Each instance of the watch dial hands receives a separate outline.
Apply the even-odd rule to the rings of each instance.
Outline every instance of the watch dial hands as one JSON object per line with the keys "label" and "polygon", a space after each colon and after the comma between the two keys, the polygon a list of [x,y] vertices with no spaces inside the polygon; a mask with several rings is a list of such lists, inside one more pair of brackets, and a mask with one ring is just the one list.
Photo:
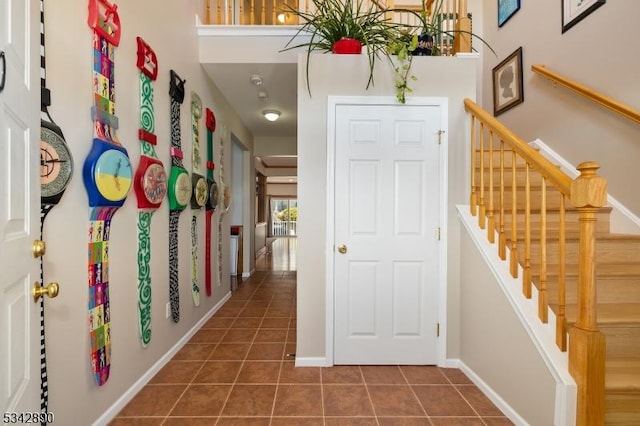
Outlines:
{"label": "watch dial hands", "polygon": [[113,177],[114,175],[114,179],[116,187],[119,191],[121,188],[121,186],[118,178],[119,172],[122,166],[122,159],[118,159],[115,171]]}

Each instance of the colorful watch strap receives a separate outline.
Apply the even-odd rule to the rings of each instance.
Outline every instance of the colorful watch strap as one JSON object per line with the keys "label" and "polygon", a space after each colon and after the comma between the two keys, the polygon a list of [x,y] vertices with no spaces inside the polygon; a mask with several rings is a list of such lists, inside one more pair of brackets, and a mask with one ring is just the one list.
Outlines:
{"label": "colorful watch strap", "polygon": [[[111,355],[111,337],[109,289],[109,265],[108,256],[111,219],[119,207],[109,207],[97,206],[90,209],[90,219],[88,253],[88,269],[89,291],[88,303],[92,369],[97,385],[103,385],[109,378]],[[117,138],[118,119],[115,114],[115,65],[114,61],[115,47],[119,44],[121,27],[116,5],[104,0],[90,0],[88,25],[93,29],[93,77],[94,103],[92,109],[95,137],[121,146]]]}
{"label": "colorful watch strap", "polygon": [[[153,101],[154,97],[153,82],[157,78],[158,66],[157,57],[152,49],[141,37],[137,37],[137,66],[140,70],[139,78],[140,96],[140,128],[138,132],[141,150],[141,157],[146,156],[157,159],[157,155],[154,147],[157,141],[155,133],[155,122]],[[137,230],[138,242],[137,256],[138,300],[139,333],[142,346],[146,347],[151,341],[151,322],[152,290],[150,269],[151,253],[151,243],[150,236],[152,215],[155,209],[145,209],[138,212]]]}
{"label": "colorful watch strap", "polygon": [[[201,162],[199,133],[200,119],[202,116],[202,103],[200,98],[193,90],[191,93],[191,107],[192,151],[192,172],[196,174],[200,173],[200,166]],[[195,307],[200,305],[200,291],[198,271],[198,229],[197,222],[198,214],[201,209],[192,209],[191,232],[191,266],[192,296]]]}
{"label": "colorful watch strap", "polygon": [[[40,302],[40,385],[40,412],[44,414],[48,413],[48,377],[46,359],[46,347],[45,324],[45,312],[44,297],[40,297]],[[45,218],[54,206],[50,204],[41,204],[40,240],[43,240],[44,232],[44,226]],[[44,262],[42,257],[40,257],[40,286],[44,287]],[[41,421],[41,425],[46,425],[48,416],[40,416]]]}
{"label": "colorful watch strap", "polygon": [[213,133],[215,130],[215,117],[211,109],[206,108],[205,113],[205,118],[207,137],[207,179],[209,187],[209,197],[205,217],[205,288],[206,294],[209,298],[212,293],[211,236],[213,216],[217,200],[212,199],[212,187],[214,184],[214,169],[215,171],[213,148]]}
{"label": "colorful watch strap", "polygon": [[[180,78],[174,70],[170,70],[170,115],[171,137],[171,156],[172,166],[183,168],[181,144],[180,109],[181,105],[184,100],[184,85],[187,81]],[[179,304],[178,242],[179,217],[182,210],[170,210],[169,217],[169,295],[172,320],[177,323],[180,317]]]}

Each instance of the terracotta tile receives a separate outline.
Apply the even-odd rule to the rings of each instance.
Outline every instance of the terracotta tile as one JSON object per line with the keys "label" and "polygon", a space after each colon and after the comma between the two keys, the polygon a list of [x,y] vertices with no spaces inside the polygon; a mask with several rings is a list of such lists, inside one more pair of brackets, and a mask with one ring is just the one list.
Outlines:
{"label": "terracotta tile", "polygon": [[162,425],[165,418],[164,416],[160,417],[117,417],[108,424],[110,426],[158,426]]}
{"label": "terracotta tile", "polygon": [[231,385],[192,385],[187,388],[184,394],[180,399],[171,412],[169,416],[218,416],[224,404],[231,389]]}
{"label": "terracotta tile", "polygon": [[161,425],[166,426],[210,426],[216,424],[217,417],[168,417],[166,421]]}
{"label": "terracotta tile", "polygon": [[276,385],[244,385],[239,384],[235,385],[223,410],[223,416],[271,416],[276,389]]}
{"label": "terracotta tile", "polygon": [[233,384],[235,381],[239,371],[242,365],[242,361],[207,361],[204,365],[194,381],[194,383],[223,384]]}
{"label": "terracotta tile", "polygon": [[270,422],[270,417],[221,417],[215,426],[269,426]]}
{"label": "terracotta tile", "polygon": [[430,420],[434,426],[483,426],[484,424],[479,417],[431,417]]}
{"label": "terracotta tile", "polygon": [[190,343],[212,344],[219,343],[226,331],[225,329],[201,329],[196,332],[189,342]]}
{"label": "terracotta tile", "polygon": [[262,321],[262,317],[240,317],[235,320],[232,326],[234,328],[258,328]]}
{"label": "terracotta tile", "polygon": [[412,387],[417,396],[424,408],[428,416],[473,416],[476,414],[471,407],[462,397],[454,387],[450,385],[413,385]]}
{"label": "terracotta tile", "polygon": [[118,415],[121,416],[166,416],[185,390],[187,385],[147,385],[132,399]]}
{"label": "terracotta tile", "polygon": [[325,425],[328,426],[373,426],[378,424],[375,417],[325,417]]}
{"label": "terracotta tile", "polygon": [[496,416],[498,417],[505,416],[475,385],[457,385],[456,388],[480,416],[484,416],[491,417]]}
{"label": "terracotta tile", "polygon": [[254,337],[257,332],[257,328],[230,328],[227,333],[222,339],[222,343],[251,343]]}
{"label": "terracotta tile", "polygon": [[281,416],[321,416],[323,413],[322,398],[322,390],[320,385],[278,385],[274,409],[274,415]]}
{"label": "terracotta tile", "polygon": [[324,426],[323,417],[273,417],[271,422],[271,426]]}
{"label": "terracotta tile", "polygon": [[440,368],[433,366],[400,366],[400,369],[410,384],[447,384],[451,383],[443,373]]}
{"label": "terracotta tile", "polygon": [[329,367],[321,368],[322,380],[322,384],[359,384],[363,383],[362,375],[359,366],[335,366]]}
{"label": "terracotta tile", "polygon": [[289,343],[296,343],[297,341],[297,334],[296,329],[292,329],[288,330],[286,342]]}
{"label": "terracotta tile", "polygon": [[239,317],[263,317],[267,309],[262,307],[256,307],[252,308],[246,308],[241,311],[239,315]]}
{"label": "terracotta tile", "polygon": [[364,385],[323,385],[323,395],[325,411],[325,416],[373,416],[374,414],[366,389]]}
{"label": "terracotta tile", "polygon": [[260,343],[272,342],[276,343],[281,342],[286,342],[287,330],[285,329],[270,329],[262,328],[259,329],[254,341],[255,342],[262,342]]}
{"label": "terracotta tile", "polygon": [[283,359],[284,347],[284,343],[254,343],[251,347],[247,356],[247,360],[279,360]]}
{"label": "terracotta tile", "polygon": [[280,373],[279,383],[285,384],[290,383],[320,384],[321,382],[320,368],[316,367],[296,367],[294,361],[283,361]]}
{"label": "terracotta tile", "polygon": [[267,308],[270,306],[270,302],[265,300],[251,300],[246,304],[245,308],[251,309],[258,308]]}
{"label": "terracotta tile", "polygon": [[431,423],[427,417],[377,417],[380,426],[416,426],[431,425]]}
{"label": "terracotta tile", "polygon": [[244,360],[248,352],[251,345],[250,343],[220,343],[212,353],[209,359],[212,360]]}
{"label": "terracotta tile", "polygon": [[226,317],[236,317],[240,312],[243,308],[239,306],[228,306],[224,305],[220,310],[216,312],[215,316]]}
{"label": "terracotta tile", "polygon": [[474,384],[461,370],[454,368],[441,368],[441,370],[446,377],[454,384]]}
{"label": "terracotta tile", "polygon": [[224,329],[228,328],[232,325],[235,320],[234,317],[222,317],[214,316],[206,322],[203,326],[203,328],[224,328]]}
{"label": "terracotta tile", "polygon": [[277,384],[280,371],[281,361],[245,361],[241,369],[240,373],[236,381],[238,383],[259,383],[261,384],[266,383]]}
{"label": "terracotta tile", "polygon": [[408,385],[366,385],[371,399],[376,416],[427,416],[419,403],[411,389]]}
{"label": "terracotta tile", "polygon": [[484,417],[483,415],[482,419],[485,423],[488,426],[511,426],[515,424],[506,417]]}
{"label": "terracotta tile", "polygon": [[366,384],[407,384],[407,383],[398,366],[360,366]]}
{"label": "terracotta tile", "polygon": [[190,361],[200,360],[204,361],[204,360],[208,359],[211,354],[214,350],[216,346],[215,344],[195,344],[187,343],[176,354],[172,359],[178,361],[183,361],[192,360]]}
{"label": "terracotta tile", "polygon": [[176,384],[180,383],[189,384],[203,365],[203,361],[175,361],[171,360],[150,380],[150,384]]}
{"label": "terracotta tile", "polygon": [[290,320],[287,318],[274,318],[270,317],[266,316],[268,317],[264,317],[260,326],[262,328],[288,328]]}
{"label": "terracotta tile", "polygon": [[291,308],[270,308],[266,311],[265,316],[274,317],[284,317],[289,318],[291,315]]}
{"label": "terracotta tile", "polygon": [[296,348],[296,343],[286,343],[285,346],[285,350],[283,359],[286,360],[295,360]]}

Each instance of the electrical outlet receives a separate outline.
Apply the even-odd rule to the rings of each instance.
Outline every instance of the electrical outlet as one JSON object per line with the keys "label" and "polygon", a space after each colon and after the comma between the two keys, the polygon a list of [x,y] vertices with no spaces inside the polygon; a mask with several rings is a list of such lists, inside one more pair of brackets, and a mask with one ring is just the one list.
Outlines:
{"label": "electrical outlet", "polygon": [[167,302],[165,312],[165,317],[168,319],[170,316],[171,311],[170,302]]}

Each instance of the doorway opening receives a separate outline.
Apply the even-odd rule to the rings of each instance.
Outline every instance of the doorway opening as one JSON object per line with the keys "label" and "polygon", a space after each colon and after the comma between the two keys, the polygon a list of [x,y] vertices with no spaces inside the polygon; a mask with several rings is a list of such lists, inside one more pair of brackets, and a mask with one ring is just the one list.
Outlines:
{"label": "doorway opening", "polygon": [[297,199],[290,199],[272,198],[270,203],[271,219],[270,229],[271,236],[275,238],[288,237],[297,237],[297,220],[298,216]]}

